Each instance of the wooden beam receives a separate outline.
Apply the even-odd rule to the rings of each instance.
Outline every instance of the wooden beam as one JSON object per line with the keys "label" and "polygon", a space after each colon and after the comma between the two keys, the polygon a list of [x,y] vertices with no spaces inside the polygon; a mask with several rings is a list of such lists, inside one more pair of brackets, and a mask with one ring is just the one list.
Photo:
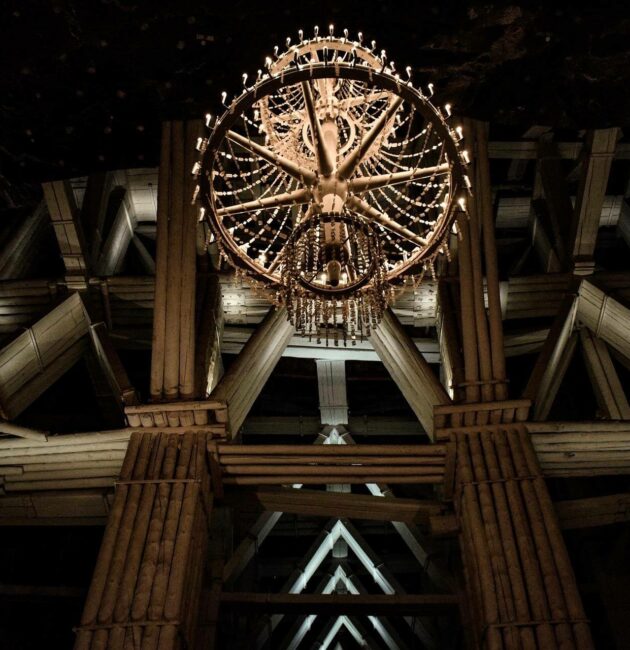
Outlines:
{"label": "wooden beam", "polygon": [[601,338],[626,357],[630,357],[630,310],[611,295],[601,289],[589,280],[584,279],[580,284],[578,296],[577,311],[577,318],[593,332],[595,336]]}
{"label": "wooden beam", "polygon": [[294,328],[288,320],[285,308],[272,308],[266,318],[246,344],[238,358],[231,365],[210,396],[228,403],[229,423],[229,431],[233,437],[237,435],[248,413],[272,372],[294,332]]}
{"label": "wooden beam", "polygon": [[69,181],[63,180],[43,184],[44,197],[59,246],[69,282],[81,289],[85,288],[85,277],[88,272],[89,266],[88,261],[89,257],[76,203],[73,191]]}
{"label": "wooden beam", "polygon": [[346,385],[345,362],[341,360],[326,360],[316,359],[318,383],[320,418],[322,425],[348,425],[348,408],[346,392]]}
{"label": "wooden beam", "polygon": [[89,329],[91,346],[109,384],[111,391],[121,406],[128,406],[138,403],[138,396],[116,351],[109,336],[108,331],[104,323],[91,324]]}
{"label": "wooden beam", "polygon": [[149,252],[145,245],[135,232],[134,233],[131,240],[131,243],[134,247],[145,271],[149,275],[155,275],[156,271],[156,265],[152,255]]}
{"label": "wooden beam", "polygon": [[585,145],[586,155],[583,165],[577,196],[574,216],[570,234],[569,245],[575,272],[589,274],[594,271],[594,263],[593,259],[604,199],[606,192],[611,167],[620,133],[618,128],[592,130],[588,132]]}
{"label": "wooden beam", "polygon": [[346,518],[379,521],[398,521],[415,524],[428,524],[429,517],[441,513],[444,508],[440,502],[388,497],[369,496],[349,493],[327,492],[316,490],[285,488],[277,489],[258,489],[251,492],[239,493],[230,492],[225,496],[228,503],[240,503],[244,500],[253,501],[268,511],[326,517]]}
{"label": "wooden beam", "polygon": [[0,280],[18,279],[24,277],[37,264],[42,240],[48,231],[49,225],[48,210],[43,200],[32,212],[23,219],[9,240],[5,243],[0,256]]}
{"label": "wooden beam", "polygon": [[603,421],[593,422],[528,422],[526,426],[542,469],[546,477],[577,477],[623,475],[630,475],[630,423],[626,421],[609,422]]}
{"label": "wooden beam", "polygon": [[88,322],[82,301],[78,293],[75,293],[6,346],[0,352],[0,403],[5,419],[11,419],[19,414],[73,365],[80,357],[85,349],[86,341],[82,340],[88,331]]}
{"label": "wooden beam", "polygon": [[522,397],[532,401],[532,419],[536,420],[545,419],[549,412],[561,381],[567,368],[574,350],[576,341],[572,336],[577,308],[577,299],[571,295],[567,295],[563,300],[542,350],[539,354]]}
{"label": "wooden beam", "polygon": [[580,337],[584,359],[597,400],[600,409],[606,418],[614,420],[625,420],[630,419],[630,405],[606,345],[601,339],[595,337],[588,328],[581,328]]}
{"label": "wooden beam", "polygon": [[625,493],[570,500],[556,501],[554,505],[562,528],[566,530],[601,526],[630,521],[630,494]]}
{"label": "wooden beam", "polygon": [[395,315],[389,310],[384,313],[381,323],[371,332],[370,340],[376,352],[431,439],[433,435],[433,406],[450,403],[450,398],[429,366],[423,358]]}

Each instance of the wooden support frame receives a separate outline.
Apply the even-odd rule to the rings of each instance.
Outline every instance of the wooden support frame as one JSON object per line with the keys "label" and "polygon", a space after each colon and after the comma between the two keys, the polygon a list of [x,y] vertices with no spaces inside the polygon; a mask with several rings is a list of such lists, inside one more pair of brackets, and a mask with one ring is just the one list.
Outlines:
{"label": "wooden support frame", "polygon": [[86,289],[85,279],[89,269],[89,257],[85,237],[79,219],[79,213],[71,186],[68,180],[63,181],[55,181],[43,184],[44,196],[67,273],[67,281],[77,288]]}
{"label": "wooden support frame", "polygon": [[575,272],[582,274],[591,274],[594,270],[593,258],[607,185],[611,167],[620,133],[618,128],[592,130],[588,132],[585,145],[586,155],[581,174],[569,243]]}
{"label": "wooden support frame", "polygon": [[614,420],[630,420],[630,405],[613,363],[606,344],[600,339],[596,338],[588,328],[581,328],[580,337],[583,355],[588,372],[600,409],[606,418]]}
{"label": "wooden support frame", "polygon": [[537,420],[545,419],[551,408],[561,381],[567,369],[576,345],[577,340],[572,335],[578,307],[578,301],[574,295],[567,295],[562,302],[542,350],[537,359],[523,394],[524,398],[532,400],[532,419]]}
{"label": "wooden support frame", "polygon": [[372,332],[370,340],[379,357],[400,389],[403,395],[422,424],[429,437],[433,439],[433,406],[450,403],[450,398],[429,366],[423,358],[407,333],[391,310],[387,310],[378,326]]}

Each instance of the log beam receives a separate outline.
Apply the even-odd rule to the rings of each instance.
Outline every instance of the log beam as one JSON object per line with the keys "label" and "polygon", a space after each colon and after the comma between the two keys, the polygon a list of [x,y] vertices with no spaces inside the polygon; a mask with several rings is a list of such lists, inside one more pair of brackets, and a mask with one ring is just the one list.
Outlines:
{"label": "log beam", "polygon": [[433,438],[433,407],[440,404],[446,404],[450,402],[448,395],[433,372],[420,353],[394,314],[389,310],[384,313],[381,323],[371,332],[370,340],[379,357],[423,426],[429,437]]}
{"label": "log beam", "polygon": [[592,130],[587,134],[585,146],[586,154],[581,173],[569,243],[575,273],[590,274],[594,271],[594,263],[593,259],[602,210],[611,167],[620,133],[618,128]]}

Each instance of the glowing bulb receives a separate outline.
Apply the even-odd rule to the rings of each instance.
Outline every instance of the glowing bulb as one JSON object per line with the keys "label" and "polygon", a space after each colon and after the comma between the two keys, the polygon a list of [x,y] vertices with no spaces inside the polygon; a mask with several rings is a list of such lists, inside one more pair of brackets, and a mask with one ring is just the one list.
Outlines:
{"label": "glowing bulb", "polygon": [[458,136],[458,137],[460,141],[463,137],[463,129],[461,125],[460,125],[456,127],[455,130]]}
{"label": "glowing bulb", "polygon": [[301,29],[299,30],[298,31],[298,36],[301,43],[303,40],[303,30]]}
{"label": "glowing bulb", "polygon": [[446,113],[450,118],[451,114],[451,104],[447,103],[444,107]]}
{"label": "glowing bulb", "polygon": [[207,113],[205,117],[205,121],[206,127],[209,127],[212,119],[212,115],[209,113]]}
{"label": "glowing bulb", "polygon": [[433,95],[434,91],[434,87],[433,83],[429,83],[427,86],[429,93],[428,97],[430,97]]}
{"label": "glowing bulb", "polygon": [[460,207],[460,208],[462,211],[466,211],[466,202],[464,197],[460,197],[457,202]]}
{"label": "glowing bulb", "polygon": [[334,35],[334,26],[335,25],[331,24],[329,26],[329,33],[331,37]]}
{"label": "glowing bulb", "polygon": [[319,28],[316,24],[316,26],[314,26],[314,35],[317,39],[319,32]]}
{"label": "glowing bulb", "polygon": [[222,104],[226,105],[227,94],[226,90],[221,93],[221,100]]}

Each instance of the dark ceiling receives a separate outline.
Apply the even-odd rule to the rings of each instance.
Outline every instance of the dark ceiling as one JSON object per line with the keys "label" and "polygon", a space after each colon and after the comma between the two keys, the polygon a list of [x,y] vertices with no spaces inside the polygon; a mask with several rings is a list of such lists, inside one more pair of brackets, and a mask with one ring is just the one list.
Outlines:
{"label": "dark ceiling", "polygon": [[625,2],[593,2],[589,10],[563,9],[559,3],[520,3],[507,6],[450,0],[426,2],[331,0],[292,2],[213,1],[143,2],[128,0],[4,0],[0,12],[0,175],[11,182],[73,176],[95,170],[156,165],[159,123],[164,117],[195,116],[218,111],[221,90],[237,91],[243,71],[254,73],[276,44],[282,48],[287,36],[296,38],[299,27],[310,33],[315,23],[325,32],[329,23],[334,23],[338,34],[347,27],[353,36],[360,30],[398,63],[398,69],[412,65],[416,81],[436,81],[439,100],[453,101],[460,113],[490,120],[518,133],[535,123],[573,129],[630,124],[630,13]]}

